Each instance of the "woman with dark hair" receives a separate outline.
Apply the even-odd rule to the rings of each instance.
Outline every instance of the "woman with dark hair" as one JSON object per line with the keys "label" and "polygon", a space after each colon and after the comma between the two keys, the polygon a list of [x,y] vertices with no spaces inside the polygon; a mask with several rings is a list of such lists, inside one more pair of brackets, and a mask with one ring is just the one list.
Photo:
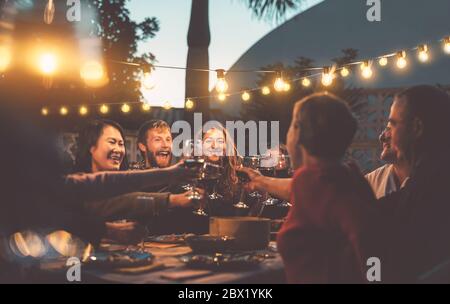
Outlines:
{"label": "woman with dark hair", "polygon": [[125,148],[125,138],[123,128],[117,123],[110,120],[92,120],[80,131],[77,143],[77,151],[75,163],[75,170],[78,172],[84,172],[93,173],[101,171],[113,171],[118,170],[123,171],[128,169],[128,163]]}

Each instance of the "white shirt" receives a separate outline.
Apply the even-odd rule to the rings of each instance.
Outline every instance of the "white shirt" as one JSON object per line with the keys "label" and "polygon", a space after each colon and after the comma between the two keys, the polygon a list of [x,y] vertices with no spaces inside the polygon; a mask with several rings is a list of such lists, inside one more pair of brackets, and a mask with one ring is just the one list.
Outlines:
{"label": "white shirt", "polygon": [[[400,189],[396,186],[394,168],[392,164],[387,164],[369,173],[365,176],[375,194],[376,198],[378,199],[387,195]],[[403,188],[406,183],[407,179],[406,179],[399,188]]]}

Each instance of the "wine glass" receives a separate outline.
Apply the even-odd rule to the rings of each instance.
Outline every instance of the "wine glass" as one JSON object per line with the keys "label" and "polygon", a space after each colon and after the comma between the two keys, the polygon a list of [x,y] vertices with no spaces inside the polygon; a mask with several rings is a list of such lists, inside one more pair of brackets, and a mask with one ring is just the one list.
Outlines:
{"label": "wine glass", "polygon": [[[239,202],[233,205],[235,208],[242,209],[249,209],[250,207],[244,202],[246,193],[244,189],[242,189],[241,192]],[[236,170],[237,176],[240,184],[249,183],[250,179],[246,173],[242,171],[238,170]],[[243,157],[238,156],[236,159],[237,159],[237,164],[238,168],[244,166],[245,160]]]}
{"label": "wine glass", "polygon": [[[243,158],[243,166],[246,167],[256,170],[260,167],[261,159],[261,157],[259,156],[249,156]],[[261,200],[262,196],[258,191],[254,191],[249,194],[249,196],[257,202],[258,202]]]}
{"label": "wine glass", "polygon": [[207,189],[212,189],[212,193],[208,194],[208,198],[212,200],[219,200],[223,198],[224,197],[217,192],[217,187],[221,174],[222,176],[223,170],[223,165],[221,164],[217,164],[209,162],[205,162],[204,173],[204,179],[207,185]]}
{"label": "wine glass", "polygon": [[[189,139],[185,141],[183,151],[184,161],[184,165],[189,168],[196,168],[199,173],[197,177],[193,179],[193,183],[184,188],[192,191],[188,196],[189,199],[193,201],[201,201],[203,197],[197,190],[198,181],[203,177],[205,164],[205,160],[201,153],[202,149],[202,144],[201,140],[195,140]],[[202,204],[200,204],[198,209],[194,211],[194,214],[202,216],[207,216]]]}

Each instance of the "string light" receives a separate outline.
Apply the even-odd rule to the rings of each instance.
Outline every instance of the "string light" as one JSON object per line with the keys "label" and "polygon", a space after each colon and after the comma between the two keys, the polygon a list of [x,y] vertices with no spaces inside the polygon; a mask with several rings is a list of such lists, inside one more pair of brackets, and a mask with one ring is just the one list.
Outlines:
{"label": "string light", "polygon": [[186,109],[190,110],[194,108],[194,104],[195,105],[193,100],[189,99],[187,99],[185,103],[185,105]]}
{"label": "string light", "polygon": [[276,78],[274,82],[274,87],[275,91],[280,92],[285,90],[285,82],[282,77],[282,73],[281,72],[277,72],[277,74]]}
{"label": "string light", "polygon": [[429,59],[428,48],[429,47],[425,44],[418,46],[418,57],[421,62],[427,62]]}
{"label": "string light", "polygon": [[309,87],[311,85],[311,81],[307,78],[304,78],[302,81],[302,85],[305,87]]}
{"label": "string light", "polygon": [[11,62],[12,56],[10,49],[6,46],[4,46],[0,45],[0,72],[4,72],[7,69]]}
{"label": "string light", "polygon": [[80,75],[84,80],[89,81],[94,81],[101,80],[104,76],[104,70],[102,65],[97,61],[89,61],[85,63],[84,63],[81,69],[80,70]]}
{"label": "string light", "polygon": [[79,114],[83,116],[87,115],[88,113],[88,108],[85,106],[81,106],[79,110]]}
{"label": "string light", "polygon": [[61,114],[59,115],[66,116],[68,113],[69,112],[67,107],[63,106],[62,108],[61,106],[59,113]]}
{"label": "string light", "polygon": [[225,101],[227,96],[225,95],[227,94],[221,93],[220,93],[217,98],[218,98],[218,100],[222,102]]}
{"label": "string light", "polygon": [[378,62],[380,66],[384,67],[385,66],[388,64],[388,58],[386,57],[381,57]]}
{"label": "string light", "polygon": [[290,91],[291,87],[291,84],[286,82],[284,86],[283,91],[286,92]]}
{"label": "string light", "polygon": [[121,111],[124,113],[129,113],[131,111],[131,107],[126,103],[124,103],[121,107]]}
{"label": "string light", "polygon": [[406,57],[406,53],[405,51],[401,51],[397,53],[397,67],[400,69],[404,69],[407,65]]}
{"label": "string light", "polygon": [[169,101],[165,101],[167,102],[164,102],[163,107],[165,110],[170,110],[172,107],[171,103]]}
{"label": "string light", "polygon": [[49,111],[47,107],[43,107],[41,110],[41,114],[44,116],[47,116],[49,113]]}
{"label": "string light", "polygon": [[153,74],[151,70],[151,66],[147,64],[143,65],[143,70],[141,78],[141,84],[145,89],[150,90],[154,89],[156,85],[156,82]]}
{"label": "string light", "polygon": [[340,72],[341,76],[345,78],[346,77],[348,77],[350,73],[349,69],[345,67],[343,67]]}
{"label": "string light", "polygon": [[322,81],[323,86],[330,86],[332,84],[333,80],[333,73],[331,68],[329,67],[325,67],[323,70],[322,77]]}
{"label": "string light", "polygon": [[249,101],[251,97],[248,91],[244,91],[241,96],[242,100],[245,101]]}
{"label": "string light", "polygon": [[141,106],[141,109],[145,112],[147,112],[151,110],[151,106],[147,103],[143,103]]}
{"label": "string light", "polygon": [[57,59],[55,54],[51,53],[45,53],[41,54],[38,60],[38,65],[41,72],[45,75],[51,75],[55,73],[57,68]]}
{"label": "string light", "polygon": [[448,54],[450,54],[450,36],[445,38],[444,39],[444,51]]}
{"label": "string light", "polygon": [[48,0],[48,2],[46,5],[44,13],[44,21],[46,24],[50,24],[53,22],[55,10],[55,6],[53,2],[53,0]]}
{"label": "string light", "polygon": [[271,92],[270,88],[267,86],[263,86],[261,90],[262,94],[265,95],[269,95]]}
{"label": "string light", "polygon": [[372,77],[373,73],[372,68],[371,70],[371,65],[370,61],[366,61],[361,64],[361,66],[362,74],[363,78],[368,79]]}
{"label": "string light", "polygon": [[103,114],[107,114],[109,111],[109,107],[107,105],[103,104],[104,105],[101,105],[100,109],[100,113]]}
{"label": "string light", "polygon": [[225,78],[225,71],[222,69],[218,69],[217,71],[216,69],[217,75],[217,80],[216,87],[215,85],[216,90],[219,94],[224,93],[228,90],[228,84]]}

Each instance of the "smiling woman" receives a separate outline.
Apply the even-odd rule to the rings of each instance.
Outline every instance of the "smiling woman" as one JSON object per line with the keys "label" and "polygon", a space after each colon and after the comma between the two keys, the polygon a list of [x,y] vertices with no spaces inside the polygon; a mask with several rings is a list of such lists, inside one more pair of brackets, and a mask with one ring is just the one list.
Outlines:
{"label": "smiling woman", "polygon": [[101,171],[105,171],[128,170],[128,162],[126,158],[126,153],[124,141],[124,133],[122,127],[114,121],[106,120],[95,120],[88,123],[80,132],[77,143],[77,153],[75,163],[75,169],[79,172],[93,173]]}

